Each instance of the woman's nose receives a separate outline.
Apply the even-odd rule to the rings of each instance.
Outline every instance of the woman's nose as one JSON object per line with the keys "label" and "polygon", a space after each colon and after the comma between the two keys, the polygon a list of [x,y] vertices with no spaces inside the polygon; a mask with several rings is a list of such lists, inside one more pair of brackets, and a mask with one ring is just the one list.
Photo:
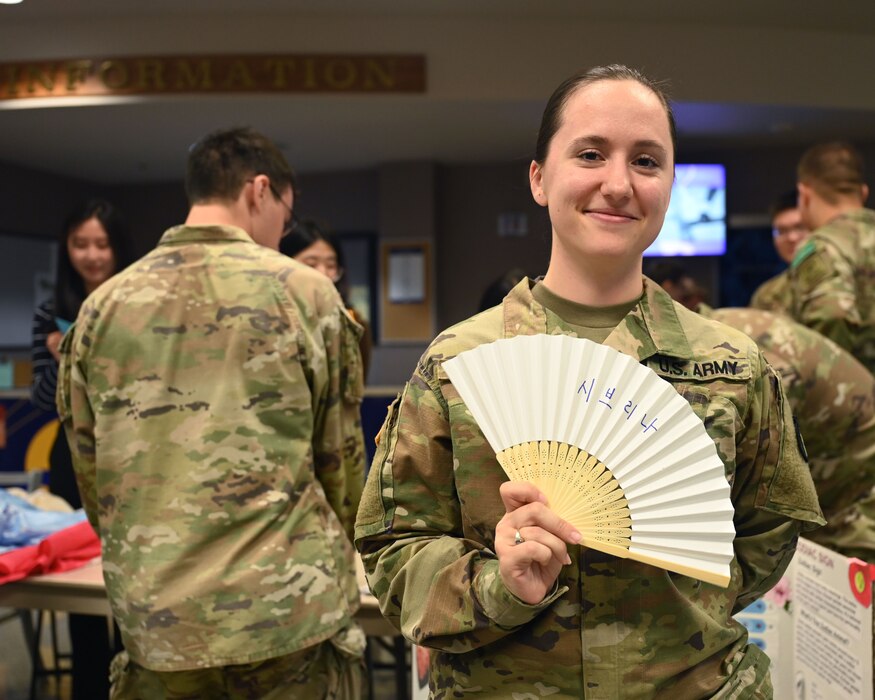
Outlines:
{"label": "woman's nose", "polygon": [[627,169],[624,164],[614,163],[616,164],[610,164],[603,170],[604,178],[601,189],[604,196],[616,199],[623,199],[628,198],[631,194],[631,183]]}

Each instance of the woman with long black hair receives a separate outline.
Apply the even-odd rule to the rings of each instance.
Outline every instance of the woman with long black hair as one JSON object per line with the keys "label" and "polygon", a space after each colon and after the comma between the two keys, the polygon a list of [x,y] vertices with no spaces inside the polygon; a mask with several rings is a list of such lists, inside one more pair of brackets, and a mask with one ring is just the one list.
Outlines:
{"label": "woman with long black hair", "polygon": [[[76,207],[66,218],[60,232],[55,290],[53,296],[36,309],[33,324],[32,358],[33,364],[32,402],[41,409],[54,412],[59,354],[58,349],[64,332],[75,319],[85,298],[112,275],[133,261],[125,226],[117,210],[105,200],[92,199]],[[106,620],[100,616],[69,614],[73,669],[73,700],[90,700],[109,697],[108,669],[112,654]],[[82,503],[77,486],[69,447],[63,430],[59,430],[50,454],[49,487],[51,492],[63,498],[75,508],[82,508]]]}

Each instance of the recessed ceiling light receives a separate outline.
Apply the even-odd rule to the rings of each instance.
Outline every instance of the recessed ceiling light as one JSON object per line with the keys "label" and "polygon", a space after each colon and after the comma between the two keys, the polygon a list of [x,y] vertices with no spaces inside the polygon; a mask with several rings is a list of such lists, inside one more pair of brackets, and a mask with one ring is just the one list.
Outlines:
{"label": "recessed ceiling light", "polygon": [[21,0],[0,0],[0,4],[12,5],[21,3],[23,1]]}

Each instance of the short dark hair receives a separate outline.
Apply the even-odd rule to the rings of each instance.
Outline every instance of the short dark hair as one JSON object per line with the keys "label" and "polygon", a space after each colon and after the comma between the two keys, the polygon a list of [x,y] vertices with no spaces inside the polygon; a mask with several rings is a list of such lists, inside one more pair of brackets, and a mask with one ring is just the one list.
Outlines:
{"label": "short dark hair", "polygon": [[770,218],[773,219],[779,214],[785,211],[798,208],[798,192],[795,188],[784,192],[779,196],[774,199],[770,206],[769,210]]}
{"label": "short dark hair", "polygon": [[77,317],[82,303],[87,296],[84,281],[73,266],[69,256],[68,241],[73,232],[90,219],[96,218],[106,232],[113,254],[116,272],[122,270],[133,262],[134,258],[126,225],[118,210],[104,199],[90,199],[79,204],[68,214],[63,223],[58,238],[58,258],[55,288],[55,300],[56,316],[72,322]]}
{"label": "short dark hair", "polygon": [[267,175],[276,193],[281,192],[288,187],[292,188],[293,194],[297,194],[296,179],[294,173],[280,150],[270,139],[248,127],[240,127],[211,132],[190,146],[186,170],[185,187],[190,205],[215,200],[226,201],[236,199],[247,180],[259,174]]}
{"label": "short dark hair", "polygon": [[506,272],[500,277],[492,282],[484,291],[481,297],[478,310],[483,311],[501,303],[507,295],[526,275],[520,268],[512,268]]}
{"label": "short dark hair", "polygon": [[861,190],[864,184],[864,165],[862,156],[856,148],[847,142],[836,141],[814,145],[802,155],[797,168],[798,181],[810,186],[829,203],[835,204],[840,196],[861,194]]}
{"label": "short dark hair", "polygon": [[683,279],[689,276],[684,267],[675,261],[665,260],[654,264],[647,269],[645,273],[648,277],[661,286],[667,281],[677,285],[681,283]]}
{"label": "short dark hair", "polygon": [[574,74],[559,85],[549,99],[543,113],[536,143],[534,160],[541,165],[546,159],[551,141],[561,125],[562,112],[569,99],[580,88],[605,80],[631,80],[637,82],[652,91],[664,107],[668,120],[672,144],[673,155],[676,159],[676,144],[677,138],[675,117],[663,82],[659,82],[649,79],[639,71],[620,64],[613,64],[605,66],[599,66]]}

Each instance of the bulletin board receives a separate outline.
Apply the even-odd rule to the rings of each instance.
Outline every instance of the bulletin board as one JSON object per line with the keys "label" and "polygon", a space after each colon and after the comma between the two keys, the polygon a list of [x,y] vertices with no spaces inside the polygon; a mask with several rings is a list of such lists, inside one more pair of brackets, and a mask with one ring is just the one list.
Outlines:
{"label": "bulletin board", "polygon": [[428,342],[434,337],[434,308],[431,251],[429,241],[397,241],[381,243],[381,292],[380,296],[381,318],[380,342]]}
{"label": "bulletin board", "polygon": [[32,342],[32,326],[35,307],[51,296],[54,283],[54,272],[57,246],[54,239],[31,236],[0,233],[0,350],[29,350]]}

